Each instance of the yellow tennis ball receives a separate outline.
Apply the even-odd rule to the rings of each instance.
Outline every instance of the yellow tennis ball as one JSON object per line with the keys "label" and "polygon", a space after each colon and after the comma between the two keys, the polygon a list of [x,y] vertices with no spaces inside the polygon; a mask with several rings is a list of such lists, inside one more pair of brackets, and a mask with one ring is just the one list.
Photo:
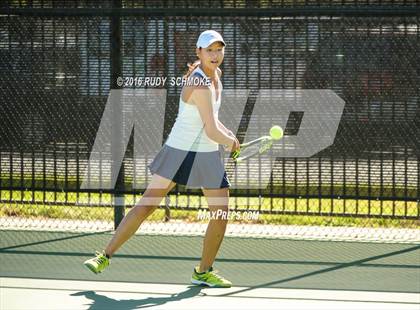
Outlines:
{"label": "yellow tennis ball", "polygon": [[283,136],[283,131],[281,127],[276,125],[276,126],[271,127],[270,131],[270,135],[274,140],[278,140],[282,138]]}

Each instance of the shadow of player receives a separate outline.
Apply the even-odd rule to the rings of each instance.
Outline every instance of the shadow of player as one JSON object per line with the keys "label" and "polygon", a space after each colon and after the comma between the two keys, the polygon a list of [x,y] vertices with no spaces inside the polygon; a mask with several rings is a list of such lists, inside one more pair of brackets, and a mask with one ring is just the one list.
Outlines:
{"label": "shadow of player", "polygon": [[165,304],[169,302],[178,301],[184,299],[193,297],[199,295],[203,287],[197,286],[191,286],[186,290],[179,293],[172,294],[166,297],[150,297],[143,299],[138,299],[118,300],[110,298],[104,295],[100,295],[93,291],[83,291],[71,294],[71,296],[84,296],[89,299],[93,301],[93,302],[88,309],[91,310],[125,310],[138,309],[152,307]]}

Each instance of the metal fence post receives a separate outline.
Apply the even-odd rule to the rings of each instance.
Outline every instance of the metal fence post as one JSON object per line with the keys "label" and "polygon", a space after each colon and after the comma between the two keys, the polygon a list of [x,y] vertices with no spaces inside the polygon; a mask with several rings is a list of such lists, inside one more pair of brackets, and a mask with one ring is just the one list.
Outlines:
{"label": "metal fence post", "polygon": [[[122,87],[117,85],[117,78],[122,76],[122,57],[121,53],[122,41],[121,20],[119,15],[113,14],[110,19],[110,40],[111,50],[110,54],[111,68],[111,89],[118,89]],[[124,161],[123,161],[119,170],[113,197],[114,215],[114,228],[116,229],[124,217],[125,211],[124,188],[125,190],[124,181],[124,177],[125,173],[124,168]],[[119,136],[113,139],[112,152],[112,159],[115,163],[115,157],[118,152],[118,148],[117,144],[122,140],[123,129],[122,122],[122,103],[118,104],[118,109],[121,109],[118,114],[118,120],[114,118],[117,125],[118,130],[114,129],[114,133]],[[113,8],[122,8],[122,0],[113,0]]]}

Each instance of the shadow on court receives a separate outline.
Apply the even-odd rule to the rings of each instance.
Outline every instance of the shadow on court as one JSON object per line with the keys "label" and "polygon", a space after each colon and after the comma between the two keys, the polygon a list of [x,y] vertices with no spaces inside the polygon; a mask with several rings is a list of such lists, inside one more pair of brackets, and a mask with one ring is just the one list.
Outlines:
{"label": "shadow on court", "polygon": [[73,296],[84,296],[88,299],[92,300],[93,302],[88,309],[91,310],[103,310],[107,309],[118,310],[128,310],[133,309],[146,308],[163,305],[170,302],[179,301],[185,299],[194,297],[200,294],[203,287],[195,286],[190,286],[188,289],[182,292],[170,295],[169,297],[151,297],[143,299],[137,299],[119,300],[113,299],[103,295],[98,294],[93,291],[81,291],[70,295]]}
{"label": "shadow on court", "polygon": [[[420,250],[420,245],[416,245],[402,250],[396,251],[391,252],[380,255],[373,256],[358,260],[353,261],[346,263],[337,264],[337,265],[319,270],[298,275],[284,279],[277,280],[252,286],[248,288],[243,289],[239,291],[235,291],[234,294],[241,293],[248,291],[266,287],[270,287],[284,283],[293,281],[326,273],[332,272],[346,268],[358,266],[362,266],[370,261],[373,261],[399,255]],[[418,270],[420,268],[419,264],[414,266],[406,266],[406,268],[414,267]],[[226,293],[221,296],[228,296],[234,293]]]}

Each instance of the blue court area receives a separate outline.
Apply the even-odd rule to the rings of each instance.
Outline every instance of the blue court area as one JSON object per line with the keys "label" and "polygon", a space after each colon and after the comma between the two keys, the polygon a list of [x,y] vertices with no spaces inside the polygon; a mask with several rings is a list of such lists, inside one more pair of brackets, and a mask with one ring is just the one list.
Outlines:
{"label": "blue court area", "polygon": [[218,308],[251,309],[420,309],[420,245],[407,243],[349,242],[306,240],[290,240],[229,237],[225,239],[214,267],[235,284],[231,289],[213,289],[193,286],[189,284],[191,273],[201,254],[202,236],[137,235],[130,239],[112,260],[111,266],[103,274],[94,275],[82,265],[83,261],[92,255],[92,251],[101,249],[111,237],[110,232],[92,233],[81,233],[2,230],[0,234],[0,263],[1,309],[139,309],[143,308],[166,309],[214,309]]}

